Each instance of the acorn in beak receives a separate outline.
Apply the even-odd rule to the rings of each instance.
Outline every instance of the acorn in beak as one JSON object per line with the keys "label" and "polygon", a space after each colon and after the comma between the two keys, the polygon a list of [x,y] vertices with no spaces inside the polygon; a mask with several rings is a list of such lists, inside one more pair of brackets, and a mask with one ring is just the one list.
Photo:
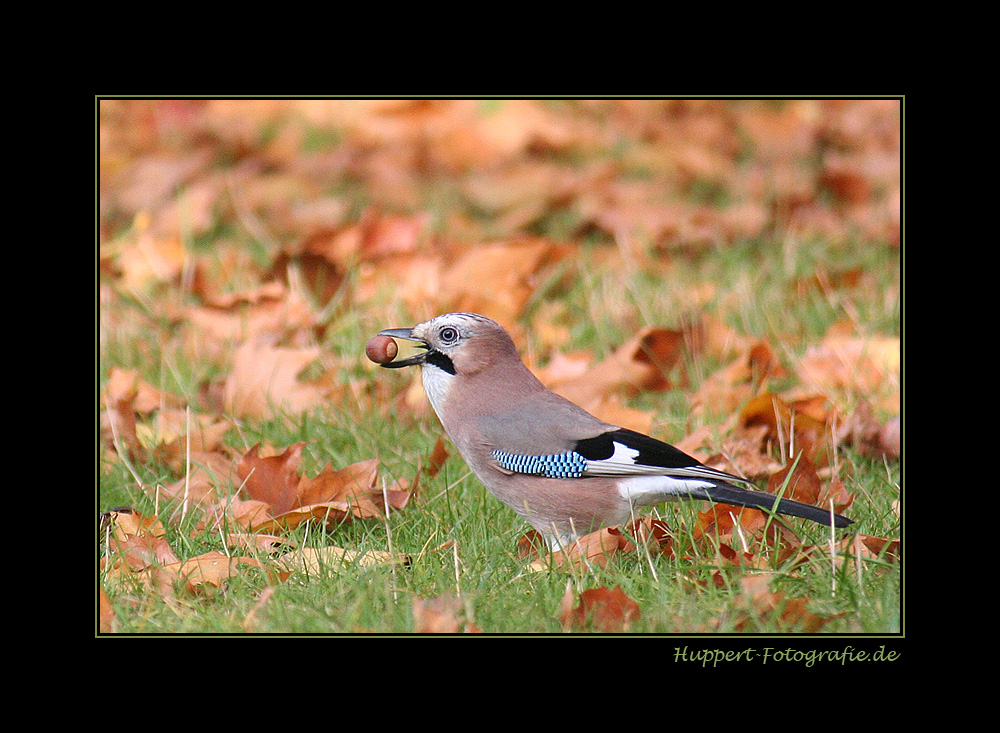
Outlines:
{"label": "acorn in beak", "polygon": [[[425,340],[412,336],[412,329],[402,328],[397,329],[389,329],[378,332],[378,336],[384,336],[416,342],[425,349],[430,349],[429,345]],[[427,357],[426,351],[398,361],[391,361],[384,363],[379,365],[386,368],[400,368],[413,365],[418,365],[423,364]]]}

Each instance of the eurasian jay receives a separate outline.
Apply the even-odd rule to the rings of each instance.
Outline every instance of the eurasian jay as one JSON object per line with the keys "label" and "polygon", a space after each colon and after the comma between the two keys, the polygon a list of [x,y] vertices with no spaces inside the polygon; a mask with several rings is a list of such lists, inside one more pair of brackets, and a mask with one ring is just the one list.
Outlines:
{"label": "eurasian jay", "polygon": [[561,549],[589,531],[622,525],[634,517],[634,508],[688,497],[790,515],[841,528],[853,521],[819,507],[736,486],[749,481],[708,467],[673,446],[637,432],[604,422],[544,386],[523,363],[512,339],[501,326],[480,314],[451,313],[438,316],[409,329],[384,329],[378,335],[418,342],[427,351],[380,366],[391,368],[421,365],[423,388],[442,425],[462,457],[487,489],[542,534],[551,549]]}

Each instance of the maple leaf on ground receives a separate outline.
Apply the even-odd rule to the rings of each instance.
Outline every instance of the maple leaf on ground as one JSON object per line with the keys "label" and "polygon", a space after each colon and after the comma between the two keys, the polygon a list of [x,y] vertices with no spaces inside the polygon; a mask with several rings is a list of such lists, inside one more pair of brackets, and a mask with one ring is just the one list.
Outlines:
{"label": "maple leaf on ground", "polygon": [[762,386],[770,379],[785,376],[786,373],[769,343],[761,339],[747,344],[742,352],[726,366],[710,375],[704,380],[691,400],[692,414],[711,413],[730,413],[759,393]]}
{"label": "maple leaf on ground", "polygon": [[111,602],[104,589],[100,587],[99,600],[99,633],[117,633],[119,626],[118,621]]}
{"label": "maple leaf on ground", "polygon": [[796,367],[797,376],[804,385],[824,393],[837,393],[860,394],[870,396],[879,395],[883,406],[895,412],[899,407],[901,368],[901,340],[897,337],[847,338],[835,333],[819,344],[809,348]]}
{"label": "maple leaf on ground", "polygon": [[261,457],[259,443],[246,452],[237,467],[237,474],[240,481],[241,492],[250,498],[268,504],[272,513],[278,515],[298,505],[299,466],[305,442],[299,442],[290,446],[280,455]]}
{"label": "maple leaf on ground", "polygon": [[848,493],[842,482],[838,479],[833,480],[825,488],[812,461],[805,455],[800,455],[796,460],[775,473],[768,480],[767,493],[776,494],[784,490],[783,497],[811,505],[828,508],[832,500],[834,512],[840,513],[853,503],[854,493]]}
{"label": "maple leaf on ground", "polygon": [[247,502],[221,501],[213,521],[217,524],[228,516],[236,519],[238,526],[268,532],[291,528],[304,521],[315,520],[333,524],[353,518],[385,517],[393,509],[404,509],[416,488],[416,480],[411,484],[402,479],[383,489],[378,482],[378,459],[371,459],[355,463],[341,469],[335,469],[328,463],[315,478],[301,475],[299,468],[304,443],[296,443],[278,455],[263,457],[259,455],[259,443],[246,452],[237,467],[237,474],[241,482],[241,492],[254,503],[252,512],[247,509]]}
{"label": "maple leaf on ground", "polygon": [[188,457],[190,461],[190,469],[184,477],[166,486],[144,487],[156,502],[165,501],[179,503],[187,502],[188,506],[193,505],[206,508],[222,500],[228,481],[233,469],[233,459],[218,453],[197,454],[193,453]]}
{"label": "maple leaf on ground", "polygon": [[836,438],[839,443],[847,444],[862,455],[884,456],[897,459],[901,456],[901,420],[899,414],[884,423],[878,420],[870,403],[863,398],[855,406],[846,419],[838,427]]}
{"label": "maple leaf on ground", "polygon": [[[233,293],[207,294],[202,305],[185,307],[175,316],[190,325],[200,340],[208,346],[228,351],[228,344],[244,342],[262,350],[268,343],[279,339],[292,340],[295,335],[302,334],[311,335],[317,326],[317,314],[312,306],[296,288],[287,288],[280,283],[272,281],[258,287]],[[240,364],[241,369],[247,366]]]}
{"label": "maple leaf on ground", "polygon": [[144,570],[152,566],[169,564],[179,561],[166,538],[166,530],[157,516],[144,516],[130,509],[122,509],[109,511],[101,520],[108,538],[107,556],[102,563],[113,557],[111,569],[126,569],[133,572]]}
{"label": "maple leaf on ground", "polygon": [[[878,561],[872,566],[878,571],[883,569],[882,563],[895,563],[901,560],[901,540],[859,534],[842,537],[832,548],[828,543],[816,545],[802,545],[789,557],[784,560],[789,568],[806,563],[817,563],[829,566],[831,562],[839,569],[846,563],[854,563],[856,570],[861,571],[856,565],[866,560]],[[834,554],[832,562],[830,556],[831,548]]]}
{"label": "maple leaf on ground", "polygon": [[801,541],[794,531],[782,521],[756,509],[736,507],[722,504],[711,504],[705,512],[698,512],[698,522],[693,530],[693,539],[698,544],[713,553],[719,541],[741,548],[745,551],[751,547],[758,548],[760,538],[768,546],[779,551],[781,557],[785,557],[801,545]]}
{"label": "maple leaf on ground", "polygon": [[540,572],[554,568],[570,572],[585,570],[591,565],[604,566],[617,554],[630,548],[634,551],[635,547],[617,528],[606,528],[584,535],[560,550],[550,552],[533,529],[518,541],[518,551],[521,557],[535,557],[527,567],[530,572]]}
{"label": "maple leaf on ground", "polygon": [[553,380],[547,386],[568,399],[585,407],[609,394],[618,394],[631,397],[644,391],[660,391],[672,387],[668,377],[670,371],[682,361],[685,350],[685,339],[683,331],[661,328],[644,328],[633,338],[616,349],[610,356],[578,375],[562,381]]}
{"label": "maple leaf on ground", "polygon": [[464,600],[447,592],[431,599],[415,597],[412,602],[412,612],[414,631],[418,633],[481,633],[480,629],[467,618],[468,614]]}
{"label": "maple leaf on ground", "polygon": [[180,583],[186,591],[192,594],[202,594],[223,587],[233,575],[238,574],[241,566],[263,567],[260,562],[248,557],[233,557],[218,551],[210,551],[175,564],[165,566],[161,569],[173,577],[175,584]]}
{"label": "maple leaf on ground", "polygon": [[440,312],[459,311],[490,313],[493,318],[505,326],[517,323],[528,301],[536,289],[536,283],[546,268],[568,257],[572,252],[570,248],[542,238],[525,238],[507,242],[489,243],[463,249],[444,266],[445,277],[441,280],[441,290],[438,294],[438,307]]}
{"label": "maple leaf on ground", "polygon": [[285,411],[296,413],[305,411],[322,403],[325,397],[322,389],[298,379],[299,374],[319,357],[323,351],[318,347],[296,348],[273,346],[269,339],[252,339],[240,345],[233,354],[233,367],[224,385],[224,404],[227,412],[238,416],[268,419]]}
{"label": "maple leaf on ground", "polygon": [[624,593],[618,585],[613,590],[603,586],[580,593],[578,606],[573,606],[574,597],[571,587],[567,586],[561,605],[560,614],[560,623],[565,631],[576,631],[592,629],[604,633],[627,632],[634,621],[638,621],[641,616],[638,604]]}
{"label": "maple leaf on ground", "polygon": [[639,546],[643,546],[654,555],[662,555],[668,557],[674,557],[673,544],[673,536],[667,523],[651,516],[643,516],[629,523],[626,527],[627,532],[632,535],[637,552]]}
{"label": "maple leaf on ground", "polygon": [[104,406],[101,416],[101,430],[105,444],[117,450],[122,449],[133,459],[145,455],[137,416],[148,415],[159,409],[183,407],[183,400],[179,397],[158,389],[141,379],[138,370],[114,367],[110,371],[108,378],[102,388],[102,399]]}
{"label": "maple leaf on ground", "polygon": [[121,240],[114,244],[114,262],[122,278],[122,287],[128,291],[141,291],[152,284],[168,283],[179,278],[185,267],[190,254],[178,234],[153,231],[150,225],[150,218],[147,214],[135,218],[135,231],[123,236]]}
{"label": "maple leaf on ground", "polygon": [[141,515],[131,510],[118,510],[107,513],[105,525],[109,539],[106,556],[101,560],[106,582],[117,583],[135,582],[169,599],[173,597],[174,587],[178,586],[191,593],[201,592],[209,587],[220,587],[245,564],[260,567],[258,562],[247,557],[231,556],[213,550],[181,561],[166,540],[164,527],[157,517]]}
{"label": "maple leaf on ground", "polygon": [[345,569],[355,565],[359,567],[369,567],[377,565],[396,565],[409,566],[412,560],[410,555],[376,550],[369,550],[361,552],[334,546],[325,546],[320,548],[308,547],[302,548],[285,553],[276,560],[276,565],[284,570],[303,573],[309,575],[320,575],[324,568]]}
{"label": "maple leaf on ground", "polygon": [[741,593],[734,603],[735,615],[734,628],[740,632],[755,631],[760,624],[768,627],[776,625],[780,630],[814,633],[838,616],[822,616],[807,610],[808,600],[800,598],[787,598],[783,592],[771,592],[770,583],[775,574],[770,573],[743,576],[740,580]]}
{"label": "maple leaf on ground", "polygon": [[545,368],[536,371],[540,379],[553,391],[583,407],[602,420],[648,434],[652,423],[652,414],[623,406],[622,401],[645,391],[662,391],[671,387],[668,374],[682,362],[685,346],[684,331],[661,328],[646,328],[599,363],[590,366],[582,356],[557,355]]}

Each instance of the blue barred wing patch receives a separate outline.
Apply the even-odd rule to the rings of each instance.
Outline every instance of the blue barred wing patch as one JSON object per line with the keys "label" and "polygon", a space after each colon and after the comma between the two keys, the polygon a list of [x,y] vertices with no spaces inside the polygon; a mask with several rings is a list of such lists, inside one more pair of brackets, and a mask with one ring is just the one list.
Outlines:
{"label": "blue barred wing patch", "polygon": [[499,450],[493,450],[492,455],[499,465],[505,469],[514,472],[554,478],[578,478],[582,476],[587,467],[587,460],[578,453],[572,451],[560,454],[536,455],[524,455],[514,454]]}

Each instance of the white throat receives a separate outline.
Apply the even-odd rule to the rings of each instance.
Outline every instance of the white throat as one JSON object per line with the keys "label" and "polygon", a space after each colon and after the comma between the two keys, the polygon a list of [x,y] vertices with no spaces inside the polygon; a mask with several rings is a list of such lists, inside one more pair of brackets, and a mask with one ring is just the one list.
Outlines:
{"label": "white throat", "polygon": [[436,414],[440,417],[442,409],[446,401],[448,393],[455,377],[433,364],[425,363],[421,368],[422,384],[428,399]]}

